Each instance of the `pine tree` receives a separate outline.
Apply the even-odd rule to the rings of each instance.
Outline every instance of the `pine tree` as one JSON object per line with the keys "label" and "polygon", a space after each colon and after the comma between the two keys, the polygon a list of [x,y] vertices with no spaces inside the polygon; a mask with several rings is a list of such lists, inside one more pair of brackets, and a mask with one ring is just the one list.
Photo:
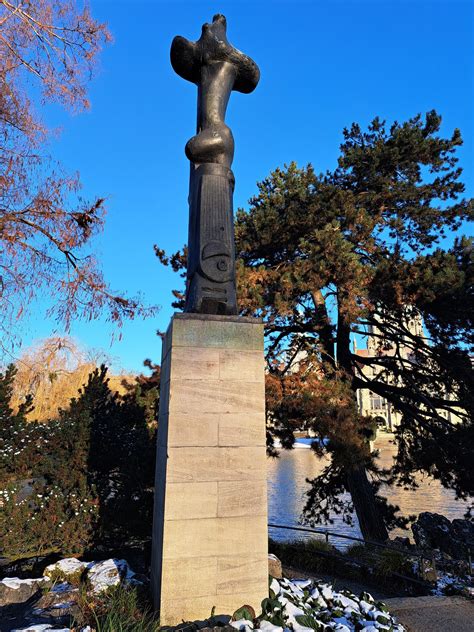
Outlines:
{"label": "pine tree", "polygon": [[95,527],[93,545],[108,543],[114,547],[123,546],[129,538],[143,538],[151,535],[152,489],[154,480],[154,430],[147,427],[146,409],[143,404],[111,391],[107,376],[107,368],[103,365],[91,373],[86,384],[81,390],[78,397],[72,400],[67,411],[62,412],[62,420],[76,419],[85,414],[89,419],[88,434],[85,438],[85,460],[88,484],[96,493],[98,501],[99,519]]}
{"label": "pine tree", "polygon": [[[300,169],[294,163],[274,171],[261,183],[248,211],[239,210],[235,222],[240,305],[243,314],[256,314],[264,318],[267,346],[267,405],[284,445],[291,445],[293,428],[302,424],[312,428],[322,440],[315,450],[331,453],[332,463],[312,485],[306,510],[307,518],[314,521],[327,517],[329,508],[347,514],[349,509],[337,497],[342,490],[350,491],[363,535],[366,539],[385,540],[396,511],[375,494],[382,479],[367,445],[373,422],[361,416],[356,405],[356,390],[366,388],[388,400],[404,417],[397,433],[399,452],[393,480],[413,485],[415,472],[424,471],[438,478],[464,498],[474,492],[472,469],[468,465],[473,445],[473,374],[467,345],[472,343],[472,241],[459,236],[451,248],[443,247],[443,238],[458,234],[463,222],[472,218],[473,202],[462,197],[464,190],[455,152],[462,142],[458,129],[447,139],[440,135],[441,118],[435,111],[389,126],[376,117],[365,132],[356,124],[345,130],[337,169],[318,175],[311,165]],[[352,351],[354,335],[366,335],[369,328],[378,332],[378,351],[363,358]],[[168,258],[162,250],[155,248],[161,262],[181,271],[185,263],[185,251]],[[408,320],[421,315],[428,331],[426,336],[412,334]],[[409,355],[400,353],[402,345],[410,349]],[[450,415],[460,420],[455,424],[449,420]]]}

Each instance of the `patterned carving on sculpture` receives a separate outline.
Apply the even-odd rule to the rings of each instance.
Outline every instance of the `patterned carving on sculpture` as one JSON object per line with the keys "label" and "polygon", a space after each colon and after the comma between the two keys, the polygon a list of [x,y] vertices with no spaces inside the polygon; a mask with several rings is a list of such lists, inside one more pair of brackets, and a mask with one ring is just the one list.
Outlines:
{"label": "patterned carving on sculpture", "polygon": [[192,42],[180,36],[174,38],[171,48],[171,63],[177,74],[198,86],[197,134],[188,141],[185,150],[191,165],[189,195],[189,223],[186,303],[185,311],[212,314],[238,314],[235,281],[235,251],[233,221],[233,200],[234,178],[231,168],[234,151],[234,140],[231,130],[225,123],[225,114],[231,90],[247,93],[253,91],[258,83],[260,74],[255,62],[228,43],[226,35],[226,18],[221,15],[215,15],[211,24],[203,24],[200,40]]}

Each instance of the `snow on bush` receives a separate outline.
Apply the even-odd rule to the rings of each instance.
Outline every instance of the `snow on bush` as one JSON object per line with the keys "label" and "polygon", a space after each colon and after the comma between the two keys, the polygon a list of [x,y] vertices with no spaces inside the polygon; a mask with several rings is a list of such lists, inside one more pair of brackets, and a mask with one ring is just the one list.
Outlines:
{"label": "snow on bush", "polygon": [[240,619],[230,624],[242,632],[249,632],[256,627],[265,632],[282,632],[287,629],[297,632],[376,632],[380,631],[397,632],[405,632],[405,627],[396,623],[383,602],[376,602],[369,593],[363,593],[358,597],[346,590],[336,591],[331,585],[316,581],[306,580],[273,579],[270,586],[270,597],[262,602],[262,613],[254,622],[247,619]]}

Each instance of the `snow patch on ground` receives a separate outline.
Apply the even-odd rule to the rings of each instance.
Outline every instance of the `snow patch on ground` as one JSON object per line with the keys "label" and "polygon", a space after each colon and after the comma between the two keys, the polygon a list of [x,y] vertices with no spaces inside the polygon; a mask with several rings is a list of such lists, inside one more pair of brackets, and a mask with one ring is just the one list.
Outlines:
{"label": "snow patch on ground", "polygon": [[[97,562],[84,562],[74,558],[66,558],[46,567],[44,574],[47,577],[54,576],[55,573],[60,572],[66,580],[72,576],[85,571],[86,573],[94,594],[99,594],[111,587],[116,586],[123,582],[126,584],[140,583],[135,579],[135,574],[131,569],[126,561],[122,559],[109,559]],[[70,590],[69,584],[65,581],[54,588],[57,592]]]}
{"label": "snow patch on ground", "polygon": [[12,630],[12,632],[43,632],[49,630],[55,630],[55,632],[70,632],[70,628],[63,628],[59,629],[54,627],[50,624],[34,624],[25,628],[20,628]]}
{"label": "snow patch on ground", "polygon": [[[33,624],[29,626],[22,628],[16,628],[10,632],[43,632],[51,630],[54,630],[54,632],[72,632],[71,628],[58,628],[51,624]],[[80,632],[92,632],[91,626],[86,626],[82,628],[81,627]],[[74,630],[78,630],[75,627]]]}
{"label": "snow patch on ground", "polygon": [[79,573],[83,571],[87,568],[88,564],[79,560],[75,558],[65,558],[55,563],[48,565],[45,569],[43,574],[47,577],[51,576],[56,572],[61,572],[66,578],[71,575]]}
{"label": "snow patch on ground", "polygon": [[432,590],[432,594],[438,596],[457,594],[461,594],[463,593],[467,595],[474,593],[473,578],[472,576],[468,576],[460,577],[448,572],[438,572],[438,578],[436,583],[436,587]]}
{"label": "snow patch on ground", "polygon": [[91,585],[93,594],[99,594],[114,586],[119,585],[122,581],[126,583],[134,583],[134,573],[130,568],[125,560],[118,560],[113,558],[99,562],[90,563],[88,570],[87,577]]}
{"label": "snow patch on ground", "polygon": [[0,581],[0,583],[10,589],[17,590],[24,586],[31,586],[38,585],[45,582],[50,581],[46,578],[42,578],[34,579],[30,578],[26,579],[20,579],[16,577],[6,577]]}
{"label": "snow patch on ground", "polygon": [[75,589],[67,582],[63,582],[63,583],[53,585],[51,589],[52,594],[53,593],[59,593],[70,592]]}

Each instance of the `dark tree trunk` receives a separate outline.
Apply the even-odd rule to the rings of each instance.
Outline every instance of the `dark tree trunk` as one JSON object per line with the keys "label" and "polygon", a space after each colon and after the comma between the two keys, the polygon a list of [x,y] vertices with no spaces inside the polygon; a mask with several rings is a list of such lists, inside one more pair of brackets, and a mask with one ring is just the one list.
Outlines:
{"label": "dark tree trunk", "polygon": [[370,483],[365,469],[363,466],[349,470],[346,476],[348,490],[351,495],[362,535],[365,540],[372,540],[382,542],[388,540],[388,533],[376,502],[374,491]]}
{"label": "dark tree trunk", "polygon": [[[363,538],[367,540],[385,541],[389,538],[380,509],[377,505],[374,490],[368,478],[365,468],[361,465],[347,469],[346,476],[347,488],[351,496]],[[337,331],[337,356],[338,366],[344,369],[351,382],[352,390],[356,399],[356,391],[354,370],[350,345],[350,328],[339,312]]]}
{"label": "dark tree trunk", "polygon": [[335,354],[335,344],[333,328],[328,313],[326,303],[321,291],[317,290],[312,293],[313,302],[316,309],[315,316],[316,327],[322,347],[322,351],[324,356],[324,360],[330,363],[334,369],[336,365]]}

